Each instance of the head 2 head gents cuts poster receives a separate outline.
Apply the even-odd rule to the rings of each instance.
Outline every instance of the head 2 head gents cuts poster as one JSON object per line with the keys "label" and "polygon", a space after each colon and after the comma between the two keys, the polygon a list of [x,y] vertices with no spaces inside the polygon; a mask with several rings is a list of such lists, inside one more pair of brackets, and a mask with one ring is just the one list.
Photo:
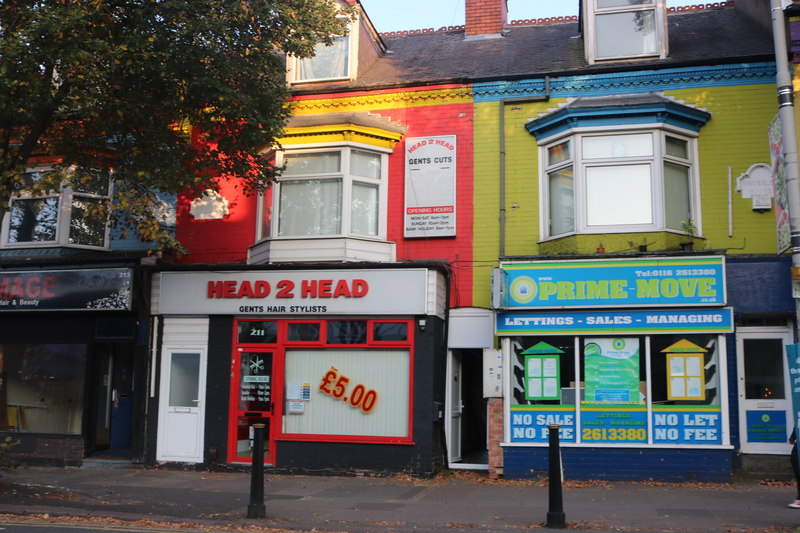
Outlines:
{"label": "head 2 head gents cuts poster", "polygon": [[405,156],[406,173],[404,234],[406,238],[423,237],[447,237],[456,235],[456,207],[455,203],[456,193],[456,135],[444,136],[409,138],[406,143]]}
{"label": "head 2 head gents cuts poster", "polygon": [[619,337],[615,338],[587,338],[584,347],[585,402],[590,403],[612,403],[616,404],[639,403],[640,359],[639,338]]}

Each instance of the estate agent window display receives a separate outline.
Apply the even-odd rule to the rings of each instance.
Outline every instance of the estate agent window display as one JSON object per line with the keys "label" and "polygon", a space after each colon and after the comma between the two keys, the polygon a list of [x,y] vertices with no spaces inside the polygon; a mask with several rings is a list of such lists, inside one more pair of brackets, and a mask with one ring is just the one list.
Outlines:
{"label": "estate agent window display", "polygon": [[547,442],[547,425],[556,423],[562,426],[561,437],[564,442],[598,445],[722,444],[722,421],[719,388],[719,337],[713,334],[659,335],[512,337],[511,420],[511,442]]}

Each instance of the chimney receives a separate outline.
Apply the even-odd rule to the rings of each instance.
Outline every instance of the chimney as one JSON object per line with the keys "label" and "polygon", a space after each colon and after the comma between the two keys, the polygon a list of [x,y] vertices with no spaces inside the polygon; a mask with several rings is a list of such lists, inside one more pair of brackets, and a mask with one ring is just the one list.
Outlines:
{"label": "chimney", "polygon": [[465,24],[466,36],[497,37],[501,35],[507,21],[507,0],[466,0],[466,9]]}

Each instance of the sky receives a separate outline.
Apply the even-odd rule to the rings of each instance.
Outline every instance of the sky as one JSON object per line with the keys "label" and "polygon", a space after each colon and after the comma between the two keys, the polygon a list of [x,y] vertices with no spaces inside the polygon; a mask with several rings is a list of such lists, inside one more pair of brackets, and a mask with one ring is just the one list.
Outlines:
{"label": "sky", "polygon": [[[361,0],[361,3],[378,31],[382,33],[394,31],[431,28],[438,29],[444,26],[460,25],[464,24],[464,0]],[[558,16],[577,15],[579,0],[508,0],[509,21],[525,19],[542,18]],[[667,7],[703,4],[712,0],[667,0]]]}

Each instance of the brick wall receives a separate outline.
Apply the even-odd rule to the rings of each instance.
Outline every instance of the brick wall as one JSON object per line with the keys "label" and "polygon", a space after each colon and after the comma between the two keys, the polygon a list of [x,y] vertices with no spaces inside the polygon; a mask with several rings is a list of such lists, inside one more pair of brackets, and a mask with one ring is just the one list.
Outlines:
{"label": "brick wall", "polygon": [[503,449],[499,446],[503,441],[503,398],[489,398],[487,408],[488,413],[487,430],[488,437],[489,469],[489,475],[493,478],[499,478],[503,473],[504,460],[503,453]]}
{"label": "brick wall", "polygon": [[467,0],[466,5],[466,35],[500,34],[505,26],[507,19],[507,0]]}
{"label": "brick wall", "polygon": [[[582,480],[596,479],[609,480],[655,480],[667,482],[726,482],[731,480],[733,450],[693,449],[619,448],[561,447],[563,479]],[[509,479],[546,477],[548,472],[548,447],[510,447],[504,449],[504,477]]]}

